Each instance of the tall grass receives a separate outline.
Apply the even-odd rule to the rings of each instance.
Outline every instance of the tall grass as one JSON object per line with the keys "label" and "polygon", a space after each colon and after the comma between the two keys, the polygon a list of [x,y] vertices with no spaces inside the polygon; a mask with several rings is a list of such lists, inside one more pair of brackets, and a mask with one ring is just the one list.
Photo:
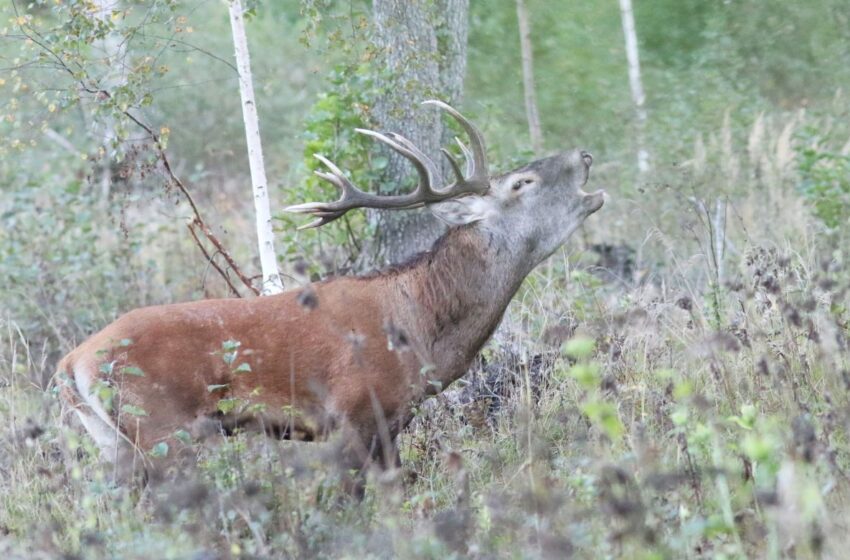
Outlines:
{"label": "tall grass", "polygon": [[[453,388],[423,404],[410,428],[401,435],[403,471],[371,474],[366,500],[353,503],[341,492],[337,442],[301,445],[241,434],[216,445],[198,446],[198,464],[140,491],[111,485],[88,437],[64,425],[58,401],[41,380],[51,379],[57,348],[31,342],[15,316],[3,318],[0,365],[0,550],[13,557],[150,558],[324,557],[633,558],[843,557],[848,544],[850,381],[847,255],[839,233],[824,228],[798,188],[797,154],[807,140],[799,135],[815,118],[796,113],[783,117],[759,115],[746,136],[736,139],[727,118],[715,134],[695,138],[691,160],[660,168],[632,188],[612,189],[613,200],[572,246],[548,261],[529,278],[513,302],[503,324],[471,372]],[[621,180],[613,168],[597,182]]]}

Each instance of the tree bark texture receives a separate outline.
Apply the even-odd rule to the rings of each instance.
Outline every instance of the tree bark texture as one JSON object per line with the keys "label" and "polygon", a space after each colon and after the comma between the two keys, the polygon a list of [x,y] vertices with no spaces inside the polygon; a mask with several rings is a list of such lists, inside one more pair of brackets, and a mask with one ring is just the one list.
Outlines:
{"label": "tree bark texture", "polygon": [[[442,143],[450,141],[453,135],[443,125],[441,111],[420,105],[422,101],[434,98],[456,105],[462,97],[466,60],[468,0],[373,0],[375,44],[378,48],[377,67],[383,70],[379,85],[382,91],[374,105],[372,114],[380,130],[397,132],[408,138],[435,161],[444,160],[439,150]],[[367,257],[371,266],[399,262],[417,252],[428,249],[445,228],[425,209],[413,211],[370,211],[370,219],[377,233]],[[408,160],[382,145],[375,148],[376,155],[388,160],[378,182],[378,190],[383,194],[393,194],[410,190],[415,184],[415,173]],[[443,164],[443,177],[451,177],[448,166]]]}
{"label": "tree bark texture", "polygon": [[254,200],[259,254],[263,278],[262,295],[268,295],[281,292],[283,288],[277,265],[266,176],[253,85],[241,0],[230,0],[229,9],[238,74],[241,98]]}
{"label": "tree bark texture", "polygon": [[537,104],[533,67],[533,57],[530,25],[527,8],[524,0],[516,0],[516,5],[520,40],[523,80],[524,96],[529,132],[533,150],[536,155],[541,155],[543,147],[543,139]]}

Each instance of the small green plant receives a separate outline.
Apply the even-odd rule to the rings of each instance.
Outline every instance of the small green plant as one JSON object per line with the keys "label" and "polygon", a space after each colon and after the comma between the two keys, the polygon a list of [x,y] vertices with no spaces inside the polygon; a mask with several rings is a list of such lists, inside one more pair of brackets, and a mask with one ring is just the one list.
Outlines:
{"label": "small green plant", "polygon": [[[314,171],[325,170],[323,164],[314,156],[321,155],[331,160],[342,169],[353,183],[369,189],[380,172],[387,164],[386,158],[369,157],[373,144],[367,136],[357,133],[356,128],[373,128],[369,112],[377,93],[373,85],[373,69],[368,61],[354,66],[338,65],[331,73],[329,90],[320,94],[306,116],[304,125],[303,178],[299,186],[285,190],[287,204],[295,204],[310,200],[335,200],[340,195],[333,186],[315,175]],[[348,213],[339,220],[320,229],[315,243],[326,243],[331,246],[344,248],[342,252],[356,258],[368,226],[363,213]],[[284,235],[292,236],[296,226],[303,224],[303,218],[284,214],[279,216]],[[322,247],[305,247],[289,243],[291,260],[299,259],[302,252],[313,253]]]}
{"label": "small green plant", "polygon": [[815,215],[830,229],[847,229],[850,224],[850,156],[828,146],[826,141],[814,131],[808,128],[807,146],[798,151],[798,166],[800,174],[800,191],[812,204]]}

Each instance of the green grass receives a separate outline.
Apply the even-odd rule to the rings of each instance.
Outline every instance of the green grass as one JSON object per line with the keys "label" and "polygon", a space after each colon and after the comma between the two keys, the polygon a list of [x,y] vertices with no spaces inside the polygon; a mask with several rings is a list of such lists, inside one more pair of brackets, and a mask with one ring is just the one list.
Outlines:
{"label": "green grass", "polygon": [[[84,337],[132,307],[228,293],[184,232],[185,203],[177,207],[143,146],[128,146],[111,200],[102,198],[98,178],[107,161],[98,116],[101,102],[78,104],[79,88],[38,58],[35,44],[17,39],[11,2],[5,5],[0,139],[0,554],[7,558],[566,558],[847,558],[850,532],[850,329],[848,101],[841,89],[850,68],[845,2],[648,0],[635,5],[649,115],[646,137],[655,167],[648,176],[635,176],[630,102],[617,3],[565,3],[528,0],[534,31],[537,88],[548,148],[586,147],[598,156],[590,186],[607,189],[613,198],[575,236],[572,243],[529,276],[476,367],[451,389],[425,403],[401,438],[403,470],[370,474],[365,500],[352,503],[341,490],[337,441],[301,445],[242,434],[220,443],[196,446],[197,462],[142,490],[114,486],[89,437],[64,416],[52,382],[57,360]],[[226,14],[220,2],[191,2],[137,34],[133,58],[156,52],[163,71],[137,86],[155,99],[143,112],[154,128],[169,127],[172,159],[218,235],[250,275],[254,236],[235,75],[225,63],[232,50]],[[369,15],[370,2],[264,2],[250,25],[252,60],[273,199],[306,201],[304,143],[317,135],[336,151],[346,150],[352,95],[335,107],[314,106],[316,91],[357,94],[362,83],[332,84],[335,64],[360,66],[365,30],[354,27],[351,15]],[[485,130],[494,169],[508,166],[528,149],[512,3],[472,2],[465,110]],[[330,234],[296,234],[281,220],[277,246],[289,281],[302,258],[312,274],[345,252]],[[29,9],[39,30],[66,23],[69,3],[32,3]],[[180,24],[181,48],[163,49],[159,39]],[[85,54],[86,48],[65,33],[50,38]],[[90,52],[85,65],[95,73],[111,72]],[[128,3],[135,19],[146,13],[144,3]],[[61,142],[44,140],[47,126]],[[603,259],[592,248],[608,243]]]}
{"label": "green grass", "polygon": [[[150,486],[140,494],[108,484],[87,437],[62,425],[58,401],[36,381],[50,376],[50,348],[31,348],[13,320],[6,320],[0,365],[0,417],[6,427],[0,445],[0,549],[27,558],[54,558],[64,554],[83,558],[376,557],[529,557],[646,558],[839,557],[847,544],[848,446],[847,297],[850,281],[840,268],[823,266],[817,250],[804,257],[789,239],[785,248],[743,246],[735,281],[720,289],[723,323],[715,329],[708,291],[664,269],[642,284],[610,285],[561,256],[539,269],[517,297],[502,328],[484,352],[484,362],[457,387],[426,404],[402,439],[403,473],[372,473],[366,500],[351,503],[339,490],[334,444],[279,443],[247,435],[198,449],[200,461],[171,480]],[[572,319],[578,324],[578,335],[561,327]],[[687,300],[677,286],[692,288]]]}
{"label": "green grass", "polygon": [[[56,361],[76,334],[72,309],[44,308],[44,318],[59,337],[43,336],[38,316],[4,316],[0,328],[0,549],[10,558],[262,558],[266,557],[535,558],[842,558],[848,545],[850,386],[850,276],[846,271],[846,230],[827,228],[808,207],[794,161],[806,139],[794,139],[794,129],[818,123],[777,118],[756,121],[743,150],[726,125],[697,148],[685,166],[656,169],[650,180],[625,184],[571,245],[534,271],[516,296],[501,327],[465,380],[424,404],[402,439],[403,471],[370,474],[366,499],[354,503],[341,491],[337,441],[320,444],[279,443],[245,433],[216,445],[197,446],[198,463],[140,491],[111,485],[88,437],[63,421],[50,381]],[[616,263],[597,263],[591,246],[603,241],[619,247],[629,261],[613,276]],[[713,217],[717,199],[729,201],[726,225],[718,231]],[[598,184],[619,184],[616,168],[593,177]],[[726,251],[718,262],[711,254],[720,239]]]}

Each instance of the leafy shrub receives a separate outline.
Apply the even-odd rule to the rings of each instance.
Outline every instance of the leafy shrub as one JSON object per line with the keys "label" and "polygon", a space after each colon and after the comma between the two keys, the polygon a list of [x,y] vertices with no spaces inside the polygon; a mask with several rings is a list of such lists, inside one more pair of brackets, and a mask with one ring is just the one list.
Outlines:
{"label": "leafy shrub", "polygon": [[828,227],[833,229],[846,228],[850,225],[850,156],[835,151],[827,147],[821,147],[816,144],[799,150],[799,169],[801,177],[800,191],[812,203],[815,215]]}
{"label": "leafy shrub", "polygon": [[[152,262],[143,263],[139,257],[144,243],[155,241],[149,237],[143,239],[141,231],[128,229],[122,235],[118,208],[101,208],[97,197],[82,178],[73,179],[64,184],[55,176],[33,176],[14,192],[0,209],[0,277],[3,287],[0,297],[0,306],[8,316],[2,318],[13,320],[37,347],[47,339],[67,350],[81,339],[113,318],[117,310],[144,304],[155,281],[151,276],[156,271]],[[146,284],[147,290],[133,289]],[[100,226],[105,222],[110,224],[107,229]]]}
{"label": "leafy shrub", "polygon": [[[287,188],[284,193],[286,206],[307,201],[332,201],[339,197],[338,189],[315,174],[315,171],[329,171],[315,156],[322,155],[337,165],[354,184],[363,189],[367,189],[387,163],[386,158],[370,158],[370,149],[373,143],[367,136],[355,132],[356,128],[372,128],[369,116],[369,108],[375,96],[370,65],[366,63],[354,67],[339,65],[331,73],[329,90],[319,95],[305,118],[303,158],[299,175],[304,178],[293,188]],[[360,240],[367,236],[368,225],[362,212],[348,214],[320,230],[320,235],[310,237],[307,245],[288,243],[290,259],[300,259],[301,254],[314,254],[327,251],[324,245],[338,249],[337,253],[354,258],[360,251]],[[296,226],[306,223],[305,217],[282,214],[278,217],[288,238],[293,238]]]}

